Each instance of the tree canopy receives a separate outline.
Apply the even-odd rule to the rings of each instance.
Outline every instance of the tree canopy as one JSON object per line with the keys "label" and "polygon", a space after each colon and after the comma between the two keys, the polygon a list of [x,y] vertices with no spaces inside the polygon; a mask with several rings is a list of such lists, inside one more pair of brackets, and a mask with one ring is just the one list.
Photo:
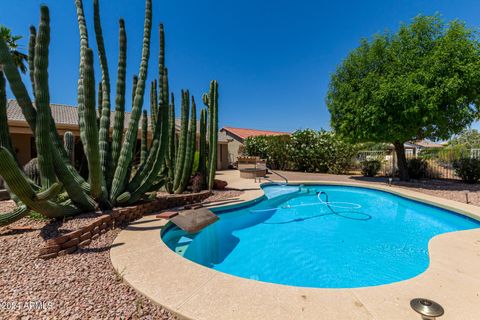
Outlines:
{"label": "tree canopy", "polygon": [[23,74],[26,72],[27,68],[24,62],[27,61],[27,55],[19,51],[18,41],[24,37],[20,36],[15,36],[11,34],[11,30],[4,26],[0,24],[0,36],[5,42],[9,48],[13,58],[14,62]]}
{"label": "tree canopy", "polygon": [[456,20],[447,24],[438,16],[416,16],[409,25],[403,23],[397,32],[378,34],[371,39],[362,39],[358,48],[352,51],[332,75],[326,101],[331,115],[331,124],[335,131],[354,142],[391,142],[395,146],[401,178],[408,181],[403,143],[407,141],[426,139],[434,140],[445,139],[460,132],[478,117],[480,81],[480,47],[475,32],[460,21]]}
{"label": "tree canopy", "polygon": [[463,146],[467,149],[478,148],[480,148],[480,133],[478,130],[474,129],[466,129],[459,134],[453,138],[448,142],[448,146]]}

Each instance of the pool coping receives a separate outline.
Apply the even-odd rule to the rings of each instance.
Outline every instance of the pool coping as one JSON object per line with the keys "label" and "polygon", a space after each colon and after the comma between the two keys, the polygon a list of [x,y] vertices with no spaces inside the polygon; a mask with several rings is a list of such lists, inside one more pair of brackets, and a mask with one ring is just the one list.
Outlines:
{"label": "pool coping", "polygon": [[[480,229],[476,229],[440,234],[429,241],[430,264],[426,271],[413,278],[394,283],[371,287],[341,289],[296,287],[256,281],[225,274],[199,265],[175,254],[160,239],[160,231],[167,222],[147,215],[118,234],[110,251],[111,261],[114,267],[127,283],[154,302],[164,307],[184,319],[332,319],[336,318],[349,319],[417,319],[421,318],[408,306],[411,298],[422,297],[438,301],[445,309],[445,315],[440,319],[480,319]],[[320,181],[291,181],[290,184],[321,185],[342,185],[364,187],[388,192],[407,198],[444,208],[480,220],[480,207],[440,198],[393,186],[356,182]],[[247,190],[240,197],[243,205],[264,195],[259,185],[246,182]]]}

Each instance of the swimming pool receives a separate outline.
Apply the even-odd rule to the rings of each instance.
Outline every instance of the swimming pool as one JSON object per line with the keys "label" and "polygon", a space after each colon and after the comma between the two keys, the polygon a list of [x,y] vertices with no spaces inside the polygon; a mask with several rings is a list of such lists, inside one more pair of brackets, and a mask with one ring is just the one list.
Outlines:
{"label": "swimming pool", "polygon": [[408,279],[425,271],[429,264],[428,242],[432,237],[443,233],[480,227],[480,222],[455,213],[378,190],[348,186],[317,185],[313,186],[264,186],[265,196],[255,203],[241,207],[213,210],[221,217],[218,221],[195,235],[187,234],[173,225],[162,233],[162,238],[169,248],[185,258],[202,265],[231,275],[267,282],[306,287],[329,288],[349,288],[381,285]]}

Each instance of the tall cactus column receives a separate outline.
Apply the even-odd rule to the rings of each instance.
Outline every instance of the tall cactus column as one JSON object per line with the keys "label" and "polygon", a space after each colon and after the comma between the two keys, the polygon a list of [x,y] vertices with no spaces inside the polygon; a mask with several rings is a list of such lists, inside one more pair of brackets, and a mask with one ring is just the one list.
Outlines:
{"label": "tall cactus column", "polygon": [[201,182],[201,188],[205,190],[207,183],[206,185],[207,171],[206,165],[207,149],[206,151],[207,143],[206,139],[207,119],[207,110],[202,108],[200,115],[200,119],[199,142],[199,166],[198,170],[200,174]]}
{"label": "tall cactus column", "polygon": [[98,143],[99,139],[99,135],[97,127],[97,120],[95,102],[95,85],[93,65],[93,52],[89,47],[85,52],[85,56],[83,60],[85,64],[82,69],[83,73],[81,82],[82,88],[78,90],[84,93],[83,100],[79,99],[84,103],[84,116],[80,118],[80,134],[88,164],[91,188],[91,193],[95,200],[99,200],[104,199],[105,196],[104,191],[105,183],[100,160],[100,147]]}
{"label": "tall cactus column", "polygon": [[111,167],[110,138],[109,140],[110,122],[110,110],[111,106],[110,97],[110,81],[109,72],[103,37],[102,29],[101,25],[99,4],[98,0],[94,0],[94,26],[95,32],[102,75],[102,106],[101,110],[99,134],[100,154],[100,160],[102,168],[102,171],[108,186],[112,178]]}
{"label": "tall cactus column", "polygon": [[[197,125],[196,116],[196,107],[194,99],[192,95],[192,103],[190,119],[190,124],[186,143],[185,158],[183,162],[183,166],[182,174],[179,186],[175,191],[176,194],[180,194],[184,191],[190,180],[192,173],[196,142],[196,123]],[[180,162],[179,165],[182,165]]]}
{"label": "tall cactus column", "polygon": [[181,109],[181,128],[178,147],[176,158],[175,169],[174,185],[173,189],[176,191],[180,186],[183,174],[185,158],[187,147],[188,130],[189,116],[189,108],[190,110],[189,102],[190,96],[188,90],[184,91],[182,89],[181,96],[182,94]]}
{"label": "tall cactus column", "polygon": [[150,44],[152,21],[152,5],[151,0],[146,0],[146,6],[143,41],[142,56],[138,78],[131,116],[131,120],[125,136],[118,163],[112,184],[110,199],[113,204],[116,204],[117,198],[125,189],[127,182],[126,176],[133,157],[133,149],[138,133],[138,125],[140,118],[144,98],[145,84],[147,76],[148,66],[148,62],[150,54]]}
{"label": "tall cactus column", "polygon": [[48,48],[50,40],[49,13],[48,7],[42,5],[41,10],[41,19],[36,41],[34,65],[35,69],[34,75],[35,85],[35,99],[37,110],[37,124],[35,132],[36,142],[36,146],[38,154],[38,163],[41,177],[42,187],[46,189],[56,182],[56,178],[54,169],[52,153],[52,143],[50,139],[50,126],[51,122],[49,89],[48,84]]}
{"label": "tall cactus column", "polygon": [[218,82],[215,80],[213,80],[210,85],[210,90],[208,95],[208,99],[209,123],[209,148],[208,189],[211,190],[213,189],[214,181],[216,172],[217,160],[217,152],[218,130]]}
{"label": "tall cactus column", "polygon": [[7,112],[7,108],[6,85],[6,81],[2,70],[0,68],[0,146],[5,147],[13,156],[15,153],[12,144],[10,136],[8,123]]}
{"label": "tall cactus column", "polygon": [[120,44],[118,62],[118,74],[116,87],[115,110],[115,115],[113,124],[112,141],[112,168],[117,167],[118,159],[120,154],[122,143],[124,125],[125,111],[126,74],[126,58],[127,40],[124,20],[120,18],[119,25],[120,29],[119,34]]}

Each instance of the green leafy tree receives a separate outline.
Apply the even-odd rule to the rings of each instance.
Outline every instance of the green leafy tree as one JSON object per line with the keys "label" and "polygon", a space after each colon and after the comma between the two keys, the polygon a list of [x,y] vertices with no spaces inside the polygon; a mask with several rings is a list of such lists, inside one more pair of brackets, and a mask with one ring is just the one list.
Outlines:
{"label": "green leafy tree", "polygon": [[449,147],[459,146],[463,146],[467,149],[478,148],[480,148],[480,133],[478,130],[474,129],[466,129],[449,141],[448,146]]}
{"label": "green leafy tree", "polygon": [[[27,60],[27,55],[19,51],[18,41],[23,38],[20,36],[15,36],[11,34],[11,30],[4,26],[0,25],[0,37],[3,38],[9,49],[14,61],[15,65],[19,68],[22,73],[25,73],[27,70],[25,63]],[[0,72],[2,67],[0,64]]]}
{"label": "green leafy tree", "polygon": [[474,32],[462,22],[456,20],[446,24],[437,14],[435,16],[417,16],[409,25],[403,24],[396,33],[388,33],[375,35],[372,40],[362,39],[359,47],[352,51],[332,75],[326,102],[331,115],[331,126],[341,135],[355,142],[392,142],[396,152],[401,181],[409,179],[403,142],[427,138],[432,140],[447,139],[452,135],[460,132],[477,118],[480,86],[480,64],[479,43]]}

